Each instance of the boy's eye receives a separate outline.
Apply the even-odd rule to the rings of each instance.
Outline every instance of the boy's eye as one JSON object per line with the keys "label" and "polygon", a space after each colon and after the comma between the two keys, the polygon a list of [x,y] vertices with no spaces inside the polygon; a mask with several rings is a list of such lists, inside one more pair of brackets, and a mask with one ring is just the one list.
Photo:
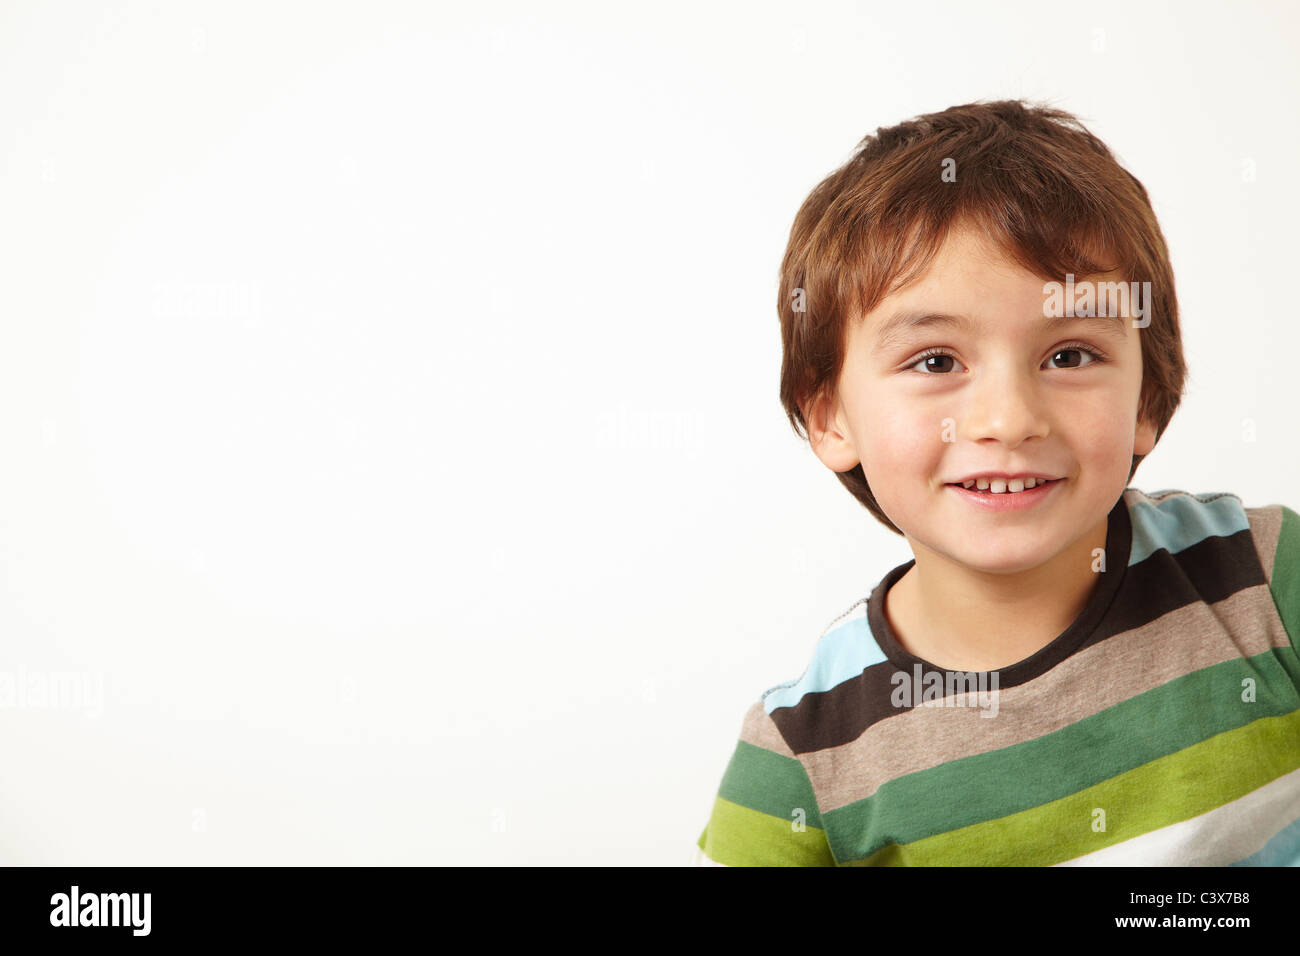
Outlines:
{"label": "boy's eye", "polygon": [[946,353],[931,353],[920,358],[911,368],[915,368],[923,365],[927,371],[938,372],[946,372],[951,370],[951,367],[941,367],[945,362],[952,363],[956,362],[954,357]]}
{"label": "boy's eye", "polygon": [[[1061,368],[1079,368],[1105,361],[1097,351],[1079,346],[1069,346],[1056,350],[1048,359],[1049,364],[1064,356],[1075,354],[1079,357],[1073,360],[1064,359],[1065,364]],[[918,369],[918,366],[924,366],[925,371],[931,373],[946,373],[952,371],[952,366],[944,363],[958,364],[953,356],[940,349],[933,349],[922,354],[907,370]]]}
{"label": "boy's eye", "polygon": [[1081,367],[1098,361],[1098,357],[1096,353],[1086,349],[1074,347],[1068,347],[1056,351],[1049,361],[1054,360],[1059,356],[1071,353],[1076,353],[1081,357],[1088,356],[1087,361],[1083,361],[1068,365],[1065,367]]}

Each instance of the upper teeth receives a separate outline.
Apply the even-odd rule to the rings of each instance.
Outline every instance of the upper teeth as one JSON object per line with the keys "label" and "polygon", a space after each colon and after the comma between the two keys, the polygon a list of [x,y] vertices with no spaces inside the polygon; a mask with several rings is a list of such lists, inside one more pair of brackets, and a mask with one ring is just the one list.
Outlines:
{"label": "upper teeth", "polygon": [[978,490],[987,490],[994,494],[1009,493],[1014,493],[1033,488],[1038,484],[1046,483],[1048,479],[1038,479],[1032,477],[1024,479],[1016,479],[1008,480],[997,478],[989,480],[984,478],[968,480],[962,483],[965,488],[976,486]]}

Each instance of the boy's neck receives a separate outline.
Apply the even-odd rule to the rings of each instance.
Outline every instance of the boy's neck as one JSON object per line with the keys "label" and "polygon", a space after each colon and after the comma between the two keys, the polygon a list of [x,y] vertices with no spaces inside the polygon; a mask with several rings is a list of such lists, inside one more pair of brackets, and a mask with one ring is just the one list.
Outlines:
{"label": "boy's neck", "polygon": [[1105,549],[1109,521],[1105,519],[1042,566],[1017,574],[993,574],[972,569],[912,543],[916,562],[885,594],[885,614],[899,644],[908,652],[940,668],[965,671],[986,671],[1004,669],[1033,655],[1062,634],[1081,613],[1101,579],[1094,570],[1094,549]]}

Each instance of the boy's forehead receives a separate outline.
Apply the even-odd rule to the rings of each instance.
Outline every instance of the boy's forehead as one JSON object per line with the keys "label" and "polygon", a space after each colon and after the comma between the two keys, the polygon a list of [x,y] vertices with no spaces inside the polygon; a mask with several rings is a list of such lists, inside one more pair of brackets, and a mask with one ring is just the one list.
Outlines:
{"label": "boy's forehead", "polygon": [[[1048,319],[1047,306],[1053,301],[1051,283],[1066,284],[1067,276],[1049,279],[1028,270],[1008,252],[975,227],[954,226],[923,272],[908,284],[889,293],[859,322],[857,330],[876,340],[877,347],[882,349],[914,327],[937,324],[995,326],[1007,321],[1019,324]],[[1127,323],[1111,322],[1111,332],[1121,331]]]}
{"label": "boy's forehead", "polygon": [[950,234],[922,273],[906,285],[891,291],[871,311],[863,324],[872,334],[889,330],[892,317],[901,311],[919,310],[950,313],[973,314],[1042,311],[1044,279],[1030,272],[982,236],[966,229]]}
{"label": "boy's forehead", "polygon": [[923,273],[899,294],[905,297],[909,291],[914,294],[941,295],[953,290],[965,295],[987,290],[1004,296],[1009,292],[1028,298],[1041,297],[1044,280],[1026,269],[1010,255],[981,232],[969,227],[955,227],[948,235]]}
{"label": "boy's forehead", "polygon": [[936,259],[951,267],[970,265],[986,268],[994,268],[1010,265],[1014,266],[1004,249],[994,242],[981,230],[974,226],[966,224],[954,224],[945,237],[936,255]]}

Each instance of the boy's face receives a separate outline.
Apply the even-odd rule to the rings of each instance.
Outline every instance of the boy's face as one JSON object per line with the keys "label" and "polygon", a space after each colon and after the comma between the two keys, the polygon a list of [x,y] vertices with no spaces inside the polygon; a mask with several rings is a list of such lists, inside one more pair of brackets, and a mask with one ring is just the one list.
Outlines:
{"label": "boy's face", "polygon": [[[845,360],[834,405],[810,421],[810,438],[820,459],[837,473],[861,464],[880,507],[913,544],[968,567],[998,574],[1037,568],[1086,535],[1095,535],[1126,487],[1133,455],[1150,453],[1155,443],[1155,427],[1136,421],[1143,371],[1138,328],[1129,319],[1046,318],[1044,280],[1020,267],[976,231],[954,229],[922,278],[890,297],[848,330]],[[1005,511],[983,506],[949,484],[982,472],[1027,473],[1063,479],[1021,501],[1027,506]],[[898,316],[936,314],[967,317],[972,328],[936,323],[884,332],[885,324]],[[933,347],[951,357],[927,358],[922,354]],[[1011,504],[1004,494],[991,504]]]}

